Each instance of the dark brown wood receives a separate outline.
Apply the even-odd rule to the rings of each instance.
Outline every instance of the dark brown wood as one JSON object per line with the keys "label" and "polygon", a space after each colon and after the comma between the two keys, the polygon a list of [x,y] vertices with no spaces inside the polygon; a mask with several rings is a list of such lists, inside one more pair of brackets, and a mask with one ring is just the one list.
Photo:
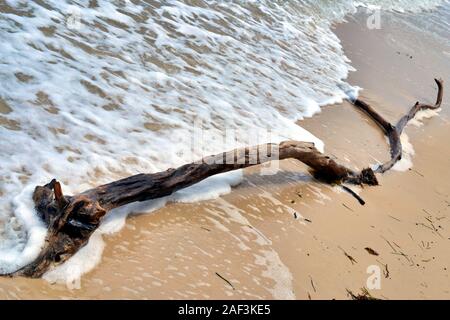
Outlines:
{"label": "dark brown wood", "polygon": [[279,144],[267,144],[234,150],[210,156],[193,163],[184,165],[178,168],[152,174],[139,174],[104,185],[95,188],[71,197],[64,196],[59,183],[55,179],[46,185],[36,187],[33,197],[37,212],[47,224],[49,229],[45,247],[37,259],[32,263],[12,274],[16,276],[41,277],[51,266],[55,266],[64,262],[85,245],[91,235],[98,227],[103,216],[110,210],[133,202],[144,201],[167,196],[181,189],[199,182],[213,175],[260,164],[268,161],[294,158],[308,165],[316,177],[327,182],[339,183],[344,182],[374,185],[378,184],[375,175],[368,168],[359,174],[339,164],[329,157],[321,153],[315,148],[313,143],[294,141],[286,141]]}
{"label": "dark brown wood", "polygon": [[[73,196],[65,196],[59,182],[54,179],[46,185],[36,187],[33,196],[37,214],[47,223],[48,231],[45,246],[35,261],[8,276],[41,277],[47,270],[64,262],[72,256],[87,243],[91,235],[99,226],[103,217],[112,209],[137,201],[143,201],[163,197],[199,182],[213,175],[256,165],[275,160],[295,159],[308,165],[316,178],[328,183],[346,183],[362,185],[379,185],[374,172],[369,168],[356,172],[340,164],[317,150],[312,143],[297,141],[285,141],[278,144],[267,144],[238,149],[203,158],[199,161],[161,172],[150,174],[139,174],[106,184]],[[391,160],[375,171],[383,173],[401,158],[401,150],[400,135],[407,122],[420,110],[429,108],[434,109],[441,105],[443,93],[442,80],[435,80],[438,84],[438,97],[435,106],[417,104],[400,121],[395,128],[366,103],[358,99],[354,101],[355,106],[366,112],[383,130],[389,138],[391,149]]]}
{"label": "dark brown wood", "polygon": [[310,167],[316,177],[329,182],[346,182],[372,184],[377,184],[375,176],[355,172],[339,164],[327,156],[319,152],[312,143],[296,141],[285,141],[278,144],[267,144],[239,149],[207,157],[200,161],[185,165],[175,169],[170,169],[166,171],[153,174],[141,174],[133,176],[101,186],[82,194],[97,201],[102,207],[108,210],[136,201],[144,201],[167,196],[180,189],[185,188],[213,175],[256,165],[273,160],[282,160],[290,158],[297,159]]}
{"label": "dark brown wood", "polygon": [[388,122],[380,115],[369,105],[363,101],[359,99],[354,101],[354,105],[368,114],[373,121],[380,127],[388,138],[389,139],[391,160],[383,164],[376,169],[374,172],[383,173],[389,170],[395,163],[401,159],[402,151],[400,136],[394,126]]}
{"label": "dark brown wood", "polygon": [[342,186],[343,189],[350,194],[355,198],[356,198],[360,205],[365,205],[365,203],[364,199],[363,199],[355,192],[351,189],[344,185],[345,186]]}
{"label": "dark brown wood", "polygon": [[443,79],[434,79],[438,87],[437,99],[435,105],[422,104],[418,102],[410,109],[410,111],[399,120],[396,126],[394,126],[377,113],[370,105],[359,99],[354,100],[354,105],[368,114],[373,121],[381,128],[389,140],[391,159],[378,167],[375,171],[377,173],[384,173],[393,167],[402,157],[402,146],[400,137],[404,129],[409,121],[414,118],[417,113],[422,110],[431,109],[433,110],[441,107],[443,96]]}

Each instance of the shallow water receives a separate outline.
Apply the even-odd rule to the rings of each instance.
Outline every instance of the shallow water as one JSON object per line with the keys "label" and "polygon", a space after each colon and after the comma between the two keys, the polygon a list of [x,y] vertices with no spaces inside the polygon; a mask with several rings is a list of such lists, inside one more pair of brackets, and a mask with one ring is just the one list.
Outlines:
{"label": "shallow water", "polygon": [[[12,271],[32,260],[39,251],[45,236],[45,228],[35,215],[30,196],[35,185],[45,183],[54,177],[61,179],[65,193],[71,194],[114,179],[138,172],[153,172],[194,160],[204,155],[243,145],[287,139],[314,141],[319,148],[324,148],[320,140],[294,123],[297,119],[314,115],[323,105],[339,101],[358,90],[344,81],[352,67],[330,27],[361,6],[388,10],[418,12],[436,7],[442,1],[277,1],[42,1],[0,1],[0,158],[0,272]],[[207,199],[225,193],[236,180],[228,175],[228,181],[218,179],[202,190],[203,196],[195,189],[196,198]],[[448,41],[448,18],[438,25],[425,21],[422,25],[412,24]],[[107,233],[120,229],[125,216],[136,208],[129,208],[113,215],[117,220]],[[89,245],[97,261],[101,254],[101,240]],[[147,211],[163,206],[165,200],[148,203]],[[223,141],[224,129],[234,132],[235,138]],[[205,130],[201,138],[195,137],[195,130],[199,126]],[[445,10],[430,13],[448,16],[448,5]],[[192,149],[193,138],[200,147]]]}

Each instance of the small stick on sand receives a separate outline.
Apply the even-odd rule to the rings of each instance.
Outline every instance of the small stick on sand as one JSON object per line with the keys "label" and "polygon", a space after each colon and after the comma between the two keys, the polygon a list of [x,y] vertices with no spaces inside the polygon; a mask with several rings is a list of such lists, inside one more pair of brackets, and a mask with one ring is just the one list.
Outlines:
{"label": "small stick on sand", "polygon": [[342,186],[343,189],[349,193],[358,200],[358,201],[361,205],[365,205],[365,201],[356,193],[352,190],[346,186]]}
{"label": "small stick on sand", "polygon": [[216,275],[223,280],[229,285],[230,285],[233,290],[235,290],[235,288],[230,281],[225,278],[219,274],[220,273],[215,272]]}

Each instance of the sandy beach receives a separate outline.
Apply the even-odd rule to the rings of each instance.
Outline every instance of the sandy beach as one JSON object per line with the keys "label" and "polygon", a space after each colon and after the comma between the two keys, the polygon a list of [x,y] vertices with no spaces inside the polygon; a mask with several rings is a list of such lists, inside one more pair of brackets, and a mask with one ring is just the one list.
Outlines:
{"label": "sandy beach", "polygon": [[[418,100],[425,103],[435,103],[436,89],[433,78],[442,77],[446,82],[443,105],[439,115],[408,126],[406,130],[407,138],[413,147],[412,168],[401,171],[390,171],[379,177],[380,187],[353,188],[367,203],[363,206],[338,186],[327,185],[313,179],[305,166],[292,160],[281,161],[281,172],[271,176],[260,176],[258,167],[245,170],[243,182],[218,199],[191,203],[172,203],[150,214],[131,215],[121,231],[105,238],[105,244],[101,262],[77,284],[52,284],[42,279],[0,278],[0,299],[297,299],[350,299],[348,290],[358,295],[367,286],[368,270],[380,270],[379,288],[368,288],[371,295],[383,299],[449,299],[450,236],[450,148],[447,139],[450,133],[449,47],[415,33],[408,34],[382,18],[381,30],[369,30],[366,25],[367,16],[361,13],[334,28],[355,71],[350,74],[349,83],[362,87],[360,96],[391,121],[398,119]],[[385,137],[366,115],[357,110],[348,102],[324,107],[318,114],[300,121],[300,125],[325,142],[325,152],[349,167],[360,168],[388,159],[389,152]]]}

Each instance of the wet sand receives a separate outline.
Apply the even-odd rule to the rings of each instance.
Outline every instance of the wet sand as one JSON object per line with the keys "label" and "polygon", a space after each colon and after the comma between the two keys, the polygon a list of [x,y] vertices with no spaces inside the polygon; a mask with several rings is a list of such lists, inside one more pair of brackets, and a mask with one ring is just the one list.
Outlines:
{"label": "wet sand", "polygon": [[[229,194],[218,199],[190,204],[174,203],[150,214],[130,217],[122,231],[105,238],[105,247],[101,262],[95,269],[83,277],[79,288],[70,290],[65,284],[50,284],[44,280],[14,279],[0,279],[0,298],[15,299],[20,298],[49,299],[54,298],[209,299],[348,299],[347,289],[359,294],[361,288],[367,287],[368,267],[374,265],[381,269],[381,288],[369,290],[373,296],[386,299],[449,299],[450,233],[450,148],[446,139],[450,132],[450,108],[447,83],[441,116],[423,120],[421,128],[411,125],[405,130],[414,148],[413,168],[405,172],[391,171],[379,178],[381,186],[357,190],[366,203],[364,207],[342,189],[322,184],[312,179],[305,166],[290,160],[281,162],[282,171],[272,176],[260,176],[258,167],[245,170],[245,180]],[[417,100],[433,103],[436,91],[432,78],[438,76],[449,78],[450,66],[433,42],[405,34],[389,25],[383,25],[381,30],[368,30],[364,24],[365,20],[349,18],[349,23],[337,26],[335,31],[341,39],[347,55],[358,70],[350,75],[350,83],[363,87],[362,97],[393,122]],[[359,168],[388,158],[388,149],[384,137],[368,118],[348,103],[324,107],[321,113],[302,121],[300,125],[325,141],[326,152],[345,164]],[[373,249],[378,255],[370,254],[365,248]]]}

